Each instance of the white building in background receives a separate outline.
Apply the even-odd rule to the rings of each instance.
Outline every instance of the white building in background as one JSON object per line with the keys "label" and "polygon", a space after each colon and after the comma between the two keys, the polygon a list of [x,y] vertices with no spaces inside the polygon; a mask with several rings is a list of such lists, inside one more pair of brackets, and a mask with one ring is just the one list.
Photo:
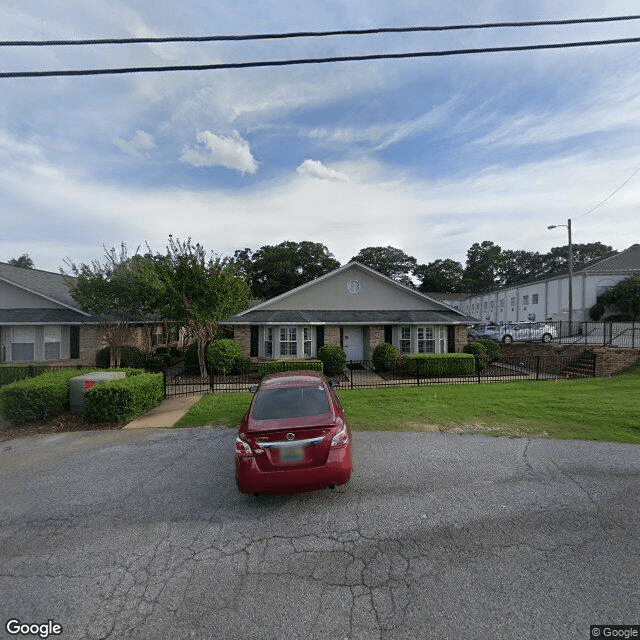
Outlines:
{"label": "white building in background", "polygon": [[[462,298],[455,303],[449,298],[449,304],[463,313],[480,321],[497,323],[552,320],[552,321],[569,320],[569,277],[566,273],[552,277]],[[573,321],[590,321],[589,310],[596,302],[598,296],[621,281],[633,275],[640,274],[640,244],[634,244],[626,250],[591,265],[574,271],[573,276]]]}

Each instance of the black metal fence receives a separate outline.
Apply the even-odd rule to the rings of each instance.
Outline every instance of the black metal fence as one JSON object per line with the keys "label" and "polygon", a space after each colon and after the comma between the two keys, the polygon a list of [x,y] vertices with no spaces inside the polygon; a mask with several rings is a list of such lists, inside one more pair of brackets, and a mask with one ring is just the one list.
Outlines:
{"label": "black metal fence", "polygon": [[[540,380],[595,377],[596,356],[591,352],[585,352],[577,355],[542,355],[526,357],[502,357],[482,367],[479,359],[467,360],[452,360],[445,356],[432,358],[428,362],[418,361],[410,370],[401,364],[390,370],[378,371],[370,360],[347,362],[344,371],[332,377],[338,380],[342,388],[350,389],[387,387],[493,383],[523,380]],[[200,376],[188,374],[183,367],[175,367],[165,372],[165,388],[167,397],[200,394],[211,392],[229,392],[248,391],[249,387],[259,383],[261,374],[258,365],[253,365],[249,370],[238,374]]]}
{"label": "black metal fence", "polygon": [[470,339],[489,338],[502,342],[550,342],[566,345],[583,345],[609,347],[634,348],[640,348],[640,322],[586,322],[550,321],[548,322],[531,322],[492,324],[479,324],[469,329],[469,335]]}

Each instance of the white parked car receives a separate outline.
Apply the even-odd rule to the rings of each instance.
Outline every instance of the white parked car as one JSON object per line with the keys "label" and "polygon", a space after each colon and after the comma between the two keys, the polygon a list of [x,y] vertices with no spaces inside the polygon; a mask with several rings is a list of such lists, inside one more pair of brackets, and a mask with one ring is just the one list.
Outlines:
{"label": "white parked car", "polygon": [[506,343],[510,343],[516,341],[541,341],[547,343],[557,336],[557,332],[554,325],[542,323],[518,323],[514,324],[507,324],[496,328],[489,337],[496,340]]}

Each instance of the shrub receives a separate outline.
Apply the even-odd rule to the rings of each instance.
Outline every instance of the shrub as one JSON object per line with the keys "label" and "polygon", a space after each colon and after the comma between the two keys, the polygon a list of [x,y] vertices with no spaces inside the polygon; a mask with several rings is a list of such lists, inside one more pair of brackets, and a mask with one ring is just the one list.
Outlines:
{"label": "shrub", "polygon": [[15,382],[0,389],[0,413],[16,425],[20,425],[37,420],[47,420],[68,409],[70,400],[70,378],[89,372],[91,369],[73,369],[54,372],[46,372],[32,378]]}
{"label": "shrub", "polygon": [[[121,349],[121,361],[120,366],[123,368],[129,367],[136,368],[144,368],[145,364],[146,356],[139,348],[131,346],[123,346]],[[96,365],[99,367],[109,367],[110,363],[110,347],[108,346],[98,351],[96,355]]]}
{"label": "shrub", "polygon": [[400,353],[398,348],[388,343],[381,343],[373,350],[372,358],[374,369],[378,371],[387,371],[395,369],[397,367],[397,363],[400,357]]}
{"label": "shrub", "polygon": [[453,353],[451,354],[417,354],[407,356],[404,360],[404,367],[406,372],[413,375],[418,375],[426,377],[446,377],[472,375],[475,371],[475,360],[473,355],[465,353]]}
{"label": "shrub", "polygon": [[278,360],[260,363],[256,367],[260,378],[270,374],[289,371],[312,370],[316,370],[323,371],[323,363],[319,360]]}
{"label": "shrub", "polygon": [[476,359],[479,369],[481,370],[487,367],[490,360],[489,355],[485,346],[481,341],[474,341],[464,346],[463,351],[465,353],[472,354]]}
{"label": "shrub", "polygon": [[157,405],[164,399],[163,375],[155,373],[143,373],[139,375],[134,375],[100,384],[85,390],[84,394],[85,410],[83,414],[84,419],[91,422],[127,422]]}
{"label": "shrub", "polygon": [[236,363],[243,355],[239,346],[233,339],[224,338],[214,340],[208,343],[205,350],[205,359],[209,372],[214,374],[225,373],[232,373],[236,368]]}
{"label": "shrub", "polygon": [[493,362],[499,359],[502,355],[502,349],[499,343],[493,340],[489,339],[482,339],[477,341],[480,344],[484,346],[486,351],[489,358],[489,362]]}
{"label": "shrub", "polygon": [[338,345],[332,344],[327,344],[318,349],[318,358],[323,364],[324,373],[328,376],[334,376],[344,371],[346,363],[346,354],[343,348]]}
{"label": "shrub", "polygon": [[245,374],[250,372],[252,368],[251,358],[249,356],[241,355],[235,361],[233,369],[233,373],[241,374]]}
{"label": "shrub", "polygon": [[47,366],[43,364],[27,364],[23,365],[6,365],[0,366],[0,387],[16,381],[35,377],[48,370]]}
{"label": "shrub", "polygon": [[167,352],[156,353],[152,355],[147,356],[145,363],[145,369],[150,370],[162,371],[170,366],[172,359],[171,355]]}

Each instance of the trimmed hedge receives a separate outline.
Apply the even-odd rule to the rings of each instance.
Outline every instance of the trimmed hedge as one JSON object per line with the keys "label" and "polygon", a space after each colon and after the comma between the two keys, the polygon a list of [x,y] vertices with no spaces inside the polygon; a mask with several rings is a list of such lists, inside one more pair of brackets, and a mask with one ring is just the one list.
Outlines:
{"label": "trimmed hedge", "polygon": [[139,375],[130,376],[95,386],[84,391],[85,410],[82,417],[88,422],[127,422],[157,405],[164,399],[164,385],[162,373],[143,373]]}
{"label": "trimmed hedge", "polygon": [[48,370],[47,364],[25,364],[21,365],[0,365],[0,386],[3,386],[19,380],[32,378]]}
{"label": "trimmed hedge", "polygon": [[471,375],[475,373],[475,359],[473,355],[464,353],[452,353],[450,354],[418,354],[407,356],[404,360],[404,367],[406,372],[413,375],[418,375],[426,377],[449,377]]}
{"label": "trimmed hedge", "polygon": [[343,348],[338,345],[332,344],[327,344],[318,349],[318,359],[322,361],[324,373],[328,376],[333,376],[341,373],[344,371],[346,364],[346,354]]}
{"label": "trimmed hedge", "polygon": [[372,354],[372,358],[374,369],[377,371],[388,371],[396,369],[398,361],[400,357],[400,350],[395,346],[388,343],[382,343],[377,345]]}
{"label": "trimmed hedge", "polygon": [[205,359],[209,372],[214,374],[227,373],[236,373],[238,368],[238,362],[243,356],[242,352],[238,344],[233,339],[225,338],[214,340],[208,343],[205,349]]}
{"label": "trimmed hedge", "polygon": [[91,371],[91,369],[73,369],[54,372],[45,372],[33,378],[14,382],[0,389],[0,413],[16,425],[20,425],[37,420],[48,420],[60,413],[69,409],[70,395],[70,379],[74,377]]}
{"label": "trimmed hedge", "polygon": [[314,370],[323,371],[323,363],[319,360],[276,360],[278,361],[273,361],[258,363],[257,367],[257,371],[260,378],[273,373],[292,371],[309,370]]}

